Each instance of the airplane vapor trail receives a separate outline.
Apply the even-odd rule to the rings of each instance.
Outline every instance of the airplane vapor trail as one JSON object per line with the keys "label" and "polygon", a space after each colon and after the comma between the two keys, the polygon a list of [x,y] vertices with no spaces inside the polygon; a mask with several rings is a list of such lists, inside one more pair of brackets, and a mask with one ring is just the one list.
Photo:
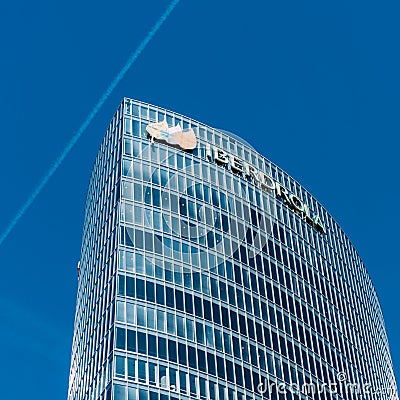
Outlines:
{"label": "airplane vapor trail", "polygon": [[54,174],[67,156],[98,113],[117,85],[122,80],[133,64],[144,50],[148,44],[158,31],[162,25],[176,7],[180,0],[173,0],[166,9],[136,49],[130,56],[125,64],[106,89],[88,115],[82,124],[53,164],[19,210],[3,232],[0,237],[0,247],[32,204]]}

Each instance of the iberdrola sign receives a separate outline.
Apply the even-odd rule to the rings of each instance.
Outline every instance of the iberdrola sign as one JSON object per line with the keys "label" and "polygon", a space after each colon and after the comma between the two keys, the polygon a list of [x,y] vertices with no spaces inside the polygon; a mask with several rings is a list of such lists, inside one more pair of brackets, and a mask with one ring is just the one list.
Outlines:
{"label": "iberdrola sign", "polygon": [[326,233],[325,227],[318,215],[312,213],[307,204],[303,203],[300,198],[293,194],[267,174],[256,168],[238,157],[228,153],[218,147],[207,144],[206,147],[206,157],[210,160],[227,167],[233,172],[241,174],[243,176],[248,176],[252,178],[253,182],[260,186],[263,189],[270,193],[274,193],[275,196],[280,198],[293,210],[301,214],[304,220],[310,225],[322,233]]}

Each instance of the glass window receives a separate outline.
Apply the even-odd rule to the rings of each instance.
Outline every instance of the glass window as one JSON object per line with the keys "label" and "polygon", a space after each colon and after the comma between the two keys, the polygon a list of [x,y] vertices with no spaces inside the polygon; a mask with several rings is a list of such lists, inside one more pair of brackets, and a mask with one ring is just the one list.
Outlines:
{"label": "glass window", "polygon": [[168,359],[171,361],[176,362],[177,360],[177,349],[176,342],[172,341],[173,340],[168,340]]}
{"label": "glass window", "polygon": [[127,363],[128,374],[128,378],[135,378],[136,372],[135,363],[136,365],[136,360],[131,358],[128,358]]}
{"label": "glass window", "polygon": [[207,357],[208,373],[212,375],[216,375],[215,360],[215,356],[211,353],[207,353]]}
{"label": "glass window", "polygon": [[230,354],[232,354],[232,352],[230,336],[228,333],[224,332],[223,334],[224,340],[224,345],[225,353]]}
{"label": "glass window", "polygon": [[164,332],[166,331],[165,316],[165,312],[161,310],[157,310],[157,330]]}
{"label": "glass window", "polygon": [[132,330],[128,330],[127,333],[127,350],[130,351],[136,351],[136,332]]}
{"label": "glass window", "polygon": [[125,386],[120,385],[116,384],[114,386],[114,397],[112,397],[116,400],[125,400]]}
{"label": "glass window", "polygon": [[129,182],[123,181],[122,186],[122,197],[128,199],[132,199],[133,196],[132,195],[133,186],[132,182]]}
{"label": "glass window", "polygon": [[127,303],[126,306],[126,321],[131,324],[134,324],[134,305],[130,303]]}
{"label": "glass window", "polygon": [[124,211],[124,218],[126,222],[133,223],[133,206],[129,204],[125,204]]}
{"label": "glass window", "polygon": [[144,281],[141,279],[136,279],[136,295],[138,299],[140,299],[145,300],[145,281]]}
{"label": "glass window", "polygon": [[190,340],[194,340],[194,322],[192,320],[188,319],[186,319],[186,325],[187,339]]}
{"label": "glass window", "polygon": [[185,344],[181,343],[178,343],[178,347],[179,363],[183,365],[187,365],[187,357],[186,348]]}
{"label": "glass window", "polygon": [[139,304],[136,306],[137,310],[137,325],[145,327],[146,325],[146,320],[145,307],[142,305]]}
{"label": "glass window", "polygon": [[116,330],[116,347],[119,349],[125,349],[125,341],[126,333],[125,329],[117,327]]}
{"label": "glass window", "polygon": [[116,376],[118,377],[125,378],[125,357],[120,356],[116,356]]}
{"label": "glass window", "polygon": [[146,380],[146,363],[144,361],[140,360],[138,362],[138,373],[139,381],[141,381],[145,382]]}
{"label": "glass window", "polygon": [[213,348],[215,347],[214,344],[214,337],[212,327],[206,325],[206,342],[207,346],[209,346]]}
{"label": "glass window", "polygon": [[[153,282],[147,281],[146,284],[146,297],[147,301],[151,302],[155,302],[155,285]],[[147,276],[154,276],[154,265],[150,260],[146,259],[146,272]]]}
{"label": "glass window", "polygon": [[[234,372],[233,363],[231,361],[227,360],[226,361],[226,365],[225,363],[226,369],[227,380],[231,382],[234,382]],[[233,396],[233,393],[232,394]]]}
{"label": "glass window", "polygon": [[170,313],[167,313],[167,329],[168,333],[175,334],[175,321],[174,314]]}
{"label": "glass window", "polygon": [[153,384],[157,383],[156,382],[156,364],[149,362],[148,366],[149,370],[149,382]]}
{"label": "glass window", "polygon": [[[153,309],[148,307],[147,310],[147,327],[153,329],[155,329],[155,314],[154,316],[155,310]],[[147,283],[149,283],[148,281]]]}
{"label": "glass window", "polygon": [[157,355],[157,341],[155,336],[153,335],[148,335],[148,355],[156,357]]}
{"label": "glass window", "polygon": [[129,118],[125,118],[124,123],[125,121],[125,132],[128,134],[132,134],[132,127],[131,122],[133,121]]}
{"label": "glass window", "polygon": [[167,359],[166,338],[158,337],[158,354],[161,359]]}
{"label": "glass window", "polygon": [[117,301],[117,321],[124,322],[125,322],[125,303],[121,301]]}
{"label": "glass window", "polygon": [[218,377],[222,378],[220,379],[225,379],[225,374],[224,361],[222,357],[217,356],[217,365]]}
{"label": "glass window", "polygon": [[239,339],[235,336],[232,336],[233,348],[235,357],[239,358],[240,360],[241,356],[241,352],[240,349],[241,347]]}
{"label": "glass window", "polygon": [[215,342],[215,346],[217,350],[223,351],[222,336],[222,332],[218,329],[214,329]]}
{"label": "glass window", "polygon": [[137,398],[137,389],[132,387],[128,387],[128,400],[136,400]]}
{"label": "glass window", "polygon": [[185,393],[187,392],[187,374],[185,372],[181,371],[179,373],[179,382],[180,390]]}
{"label": "glass window", "polygon": [[197,353],[195,348],[191,346],[188,346],[188,362],[190,367],[196,369],[197,369],[197,364],[196,355]]}
{"label": "glass window", "polygon": [[132,177],[133,175],[133,163],[129,160],[123,160],[123,175],[128,177]]}
{"label": "glass window", "polygon": [[241,341],[241,345],[242,353],[243,360],[249,362],[248,344],[247,341],[246,341],[242,339]]}
{"label": "glass window", "polygon": [[197,393],[197,377],[191,374],[189,374],[190,386],[190,393],[196,395]]}
{"label": "glass window", "polygon": [[135,282],[134,278],[126,276],[126,296],[131,297],[135,297]]}
{"label": "glass window", "polygon": [[198,322],[196,322],[196,338],[198,343],[202,344],[206,343],[204,341],[204,327],[202,323]]}
{"label": "glass window", "polygon": [[177,386],[177,371],[173,368],[169,368],[169,382],[170,388],[171,390],[175,390]]}
{"label": "glass window", "polygon": [[176,316],[177,322],[177,335],[184,338],[186,336],[185,333],[185,322],[184,318],[178,315]]}
{"label": "glass window", "polygon": [[164,305],[165,303],[165,297],[164,290],[164,286],[157,284],[156,287],[156,300],[157,304]]}
{"label": "glass window", "polygon": [[125,138],[124,141],[124,153],[128,155],[132,155],[132,140],[127,138]]}

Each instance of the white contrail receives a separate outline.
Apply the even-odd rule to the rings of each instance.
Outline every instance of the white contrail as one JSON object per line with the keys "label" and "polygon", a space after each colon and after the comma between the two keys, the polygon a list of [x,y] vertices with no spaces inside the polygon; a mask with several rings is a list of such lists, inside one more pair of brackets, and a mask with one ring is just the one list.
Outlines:
{"label": "white contrail", "polygon": [[8,225],[0,237],[0,245],[1,245],[40,193],[49,180],[54,174],[97,114],[105,102],[112,93],[117,85],[124,77],[133,64],[143,51],[179,2],[181,0],[173,0],[137,48],[131,55],[123,67],[104,92],[96,104],[92,109],[78,130],[68,143],[65,148],[25,202]]}

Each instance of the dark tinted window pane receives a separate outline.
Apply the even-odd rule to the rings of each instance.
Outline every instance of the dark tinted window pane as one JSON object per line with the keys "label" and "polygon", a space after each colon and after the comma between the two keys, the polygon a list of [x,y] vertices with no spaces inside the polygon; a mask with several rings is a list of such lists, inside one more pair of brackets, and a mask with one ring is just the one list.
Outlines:
{"label": "dark tinted window pane", "polygon": [[243,383],[242,370],[241,366],[237,364],[235,364],[236,381],[237,385],[242,386],[243,386]]}
{"label": "dark tinted window pane", "polygon": [[153,335],[148,335],[148,354],[151,356],[157,356],[157,352],[156,337]]}
{"label": "dark tinted window pane", "polygon": [[226,361],[226,372],[228,381],[233,382],[234,382],[234,378],[233,363],[231,361],[227,360]]}
{"label": "dark tinted window pane", "polygon": [[212,321],[211,314],[211,305],[209,301],[207,300],[203,300],[204,308],[204,318],[209,321]]}
{"label": "dark tinted window pane", "polygon": [[184,311],[184,305],[183,296],[183,292],[179,290],[175,290],[176,302],[176,308],[181,311]]}
{"label": "dark tinted window pane", "polygon": [[136,351],[136,332],[131,330],[128,330],[127,333],[127,350],[130,351]]}
{"label": "dark tinted window pane", "polygon": [[164,305],[165,303],[164,286],[157,284],[156,287],[156,294],[157,304]]}
{"label": "dark tinted window pane", "polygon": [[125,341],[126,333],[125,329],[121,328],[116,328],[117,332],[116,333],[116,347],[120,349],[125,349]]}
{"label": "dark tinted window pane", "polygon": [[166,287],[166,303],[168,307],[174,308],[174,292],[172,288],[168,287]]}
{"label": "dark tinted window pane", "polygon": [[186,347],[184,344],[180,343],[178,343],[178,349],[179,359],[179,363],[183,365],[187,365],[186,348]]}
{"label": "dark tinted window pane", "polygon": [[228,328],[229,328],[229,322],[228,309],[225,307],[221,306],[222,316],[222,325]]}
{"label": "dark tinted window pane", "polygon": [[161,359],[165,359],[167,358],[166,349],[166,339],[164,338],[158,337],[158,352],[159,356]]}
{"label": "dark tinted window pane", "polygon": [[196,349],[191,346],[188,346],[188,352],[189,366],[192,368],[197,369],[196,356]]}
{"label": "dark tinted window pane", "polygon": [[202,303],[200,298],[196,297],[194,297],[195,303],[195,315],[199,317],[201,317],[203,316],[202,309]]}
{"label": "dark tinted window pane", "polygon": [[224,364],[225,364],[223,359],[221,357],[217,356],[217,363],[218,377],[225,379],[225,373]]}
{"label": "dark tinted window pane", "polygon": [[137,279],[136,282],[136,288],[137,298],[145,300],[145,283],[143,280],[139,279]]}
{"label": "dark tinted window pane", "polygon": [[146,293],[147,301],[154,302],[155,302],[155,290],[154,283],[152,282],[147,281],[146,284]]}
{"label": "dark tinted window pane", "polygon": [[209,353],[207,353],[207,359],[208,369],[208,373],[212,375],[216,375],[215,362],[215,357],[213,354]]}
{"label": "dark tinted window pane", "polygon": [[177,360],[177,355],[176,342],[169,340],[168,341],[168,359],[171,361],[176,362]]}
{"label": "dark tinted window pane", "polygon": [[193,296],[187,293],[185,293],[185,309],[187,313],[192,314],[193,314]]}
{"label": "dark tinted window pane", "polygon": [[198,349],[197,353],[198,355],[198,367],[200,371],[205,372],[206,372],[206,359],[205,352],[202,350]]}
{"label": "dark tinted window pane", "polygon": [[135,297],[135,282],[134,278],[128,277],[126,277],[126,296],[131,297]]}
{"label": "dark tinted window pane", "polygon": [[146,341],[146,336],[144,333],[138,332],[138,352],[142,354],[146,354],[146,345],[147,339]]}
{"label": "dark tinted window pane", "polygon": [[215,323],[220,324],[221,322],[221,316],[219,306],[217,304],[213,304],[213,318]]}

